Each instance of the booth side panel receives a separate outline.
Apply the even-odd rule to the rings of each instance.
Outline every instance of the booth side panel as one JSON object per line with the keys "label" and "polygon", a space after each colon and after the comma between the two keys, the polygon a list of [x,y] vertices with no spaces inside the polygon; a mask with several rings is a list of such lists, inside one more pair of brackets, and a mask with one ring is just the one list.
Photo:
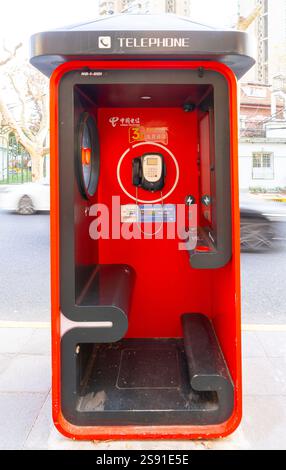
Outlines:
{"label": "booth side panel", "polygon": [[236,79],[230,71],[227,76],[230,96],[230,120],[231,170],[231,198],[232,216],[231,220],[232,226],[232,255],[231,262],[224,268],[218,271],[213,284],[214,313],[213,318],[213,323],[225,357],[234,382],[235,394],[235,403],[234,418],[237,427],[241,419],[242,405],[241,353],[241,308],[240,265],[240,221],[239,198],[238,169],[238,120],[237,97],[237,84]]}
{"label": "booth side panel", "polygon": [[[91,238],[86,236],[89,231],[90,219],[85,215],[92,204],[96,203],[97,199],[97,194],[96,194],[88,199],[83,198],[79,188],[76,176],[74,179],[74,221],[75,243],[75,262],[76,266],[81,266],[93,264],[98,264],[98,246]],[[75,131],[74,140],[77,145],[78,133],[78,124],[82,115],[87,112],[93,115],[96,120],[97,108],[93,106],[91,102],[85,98],[83,94],[75,93],[74,98],[74,118],[75,126],[74,124]],[[71,154],[71,165],[74,165],[74,156]]]}
{"label": "booth side panel", "polygon": [[[88,236],[90,223],[89,217],[87,217],[91,206],[97,202],[98,198],[97,190],[94,195],[86,198],[82,195],[77,175],[75,173],[74,178],[74,230],[74,254],[75,270],[74,274],[75,292],[76,299],[80,298],[82,292],[92,269],[99,263],[98,244]],[[79,138],[79,127],[82,120],[87,113],[97,120],[97,109],[89,99],[82,93],[74,89],[74,113],[73,117],[74,125],[74,140],[75,154],[78,150],[80,145]],[[71,154],[69,164],[76,166],[76,155]]]}
{"label": "booth side panel", "polygon": [[59,232],[60,228],[59,223],[59,183],[58,160],[58,86],[61,74],[55,72],[50,83],[50,176],[50,237],[51,287],[51,313],[52,321],[51,325],[52,345],[52,411],[54,423],[60,431],[63,427],[59,424],[61,412],[60,397],[60,327],[60,320],[59,291],[60,284],[59,273]]}

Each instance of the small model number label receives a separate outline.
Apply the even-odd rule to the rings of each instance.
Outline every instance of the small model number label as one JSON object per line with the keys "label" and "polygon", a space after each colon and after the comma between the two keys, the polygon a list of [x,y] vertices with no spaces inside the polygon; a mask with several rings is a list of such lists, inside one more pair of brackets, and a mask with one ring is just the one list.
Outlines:
{"label": "small model number label", "polygon": [[103,72],[97,71],[82,71],[81,74],[81,76],[100,76],[100,78],[103,74]]}

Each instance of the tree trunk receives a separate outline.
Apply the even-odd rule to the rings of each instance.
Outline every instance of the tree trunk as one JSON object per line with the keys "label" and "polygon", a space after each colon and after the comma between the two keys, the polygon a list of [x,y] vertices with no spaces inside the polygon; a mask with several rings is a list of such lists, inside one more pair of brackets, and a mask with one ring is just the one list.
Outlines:
{"label": "tree trunk", "polygon": [[30,152],[30,154],[32,162],[32,169],[31,167],[32,175],[32,181],[35,182],[41,180],[43,177],[43,163],[44,161],[42,156],[37,152]]}

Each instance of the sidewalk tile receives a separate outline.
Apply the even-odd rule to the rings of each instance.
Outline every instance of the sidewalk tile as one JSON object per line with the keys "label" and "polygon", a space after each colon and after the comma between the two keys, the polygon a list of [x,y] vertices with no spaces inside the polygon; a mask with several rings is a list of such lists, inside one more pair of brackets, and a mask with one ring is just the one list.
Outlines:
{"label": "sidewalk tile", "polygon": [[244,358],[243,363],[243,391],[244,395],[255,395],[259,396],[276,395],[281,395],[281,384],[280,379],[270,362],[268,358]]}
{"label": "sidewalk tile", "polygon": [[243,357],[266,357],[266,354],[264,349],[260,341],[255,332],[250,332],[246,331],[248,332],[243,332],[242,337],[242,351]]}
{"label": "sidewalk tile", "polygon": [[286,357],[286,332],[280,332],[257,332],[257,335],[263,346],[265,350],[268,357],[282,357],[282,356]]}
{"label": "sidewalk tile", "polygon": [[26,343],[22,347],[20,351],[21,354],[25,354],[46,355],[50,355],[51,351],[51,334],[50,329],[35,329],[30,337]]}
{"label": "sidewalk tile", "polygon": [[48,440],[53,426],[51,414],[52,407],[51,402],[51,395],[49,394],[34,424],[24,445],[24,449],[37,450],[48,449]]}
{"label": "sidewalk tile", "polygon": [[5,373],[8,368],[10,367],[11,363],[15,357],[15,355],[11,355],[9,354],[5,355],[1,354],[0,357],[0,376]]}
{"label": "sidewalk tile", "polygon": [[279,381],[280,387],[280,394],[286,396],[286,357],[278,358],[274,357],[276,358],[269,358],[269,360],[273,368],[275,375]]}
{"label": "sidewalk tile", "polygon": [[0,446],[1,450],[14,450],[21,449],[32,425],[36,418],[45,400],[45,394],[33,393],[0,393],[0,414],[1,418],[0,423]]}
{"label": "sidewalk tile", "polygon": [[33,330],[32,328],[0,328],[0,354],[5,353],[18,353],[24,345],[30,338],[32,336]]}
{"label": "sidewalk tile", "polygon": [[94,442],[94,449],[97,450],[143,450],[148,450],[152,451],[161,450],[204,450],[205,446],[204,442],[200,441],[186,440],[180,441],[182,440],[140,440],[142,441],[136,440],[138,441],[98,441]]}
{"label": "sidewalk tile", "polygon": [[226,438],[208,441],[204,441],[205,449],[210,450],[250,450],[251,446],[248,439],[246,434],[243,431],[242,426],[238,426],[240,427],[232,434]]}
{"label": "sidewalk tile", "polygon": [[95,441],[75,441],[62,436],[55,428],[52,422],[51,411],[51,397],[49,395],[35,422],[33,427],[24,445],[24,449],[49,449],[94,450],[117,450],[121,449],[156,450],[165,450],[172,449],[177,450],[205,448],[204,443],[193,441]]}
{"label": "sidewalk tile", "polygon": [[[50,369],[50,358],[46,356],[17,355],[10,360],[10,364],[8,366],[0,375],[0,391],[4,391],[31,392],[48,392],[50,388],[50,378],[51,374]],[[1,360],[3,362],[6,356],[2,355]],[[11,359],[7,356],[7,360]]]}
{"label": "sidewalk tile", "polygon": [[191,450],[204,450],[206,445],[201,441],[190,441],[192,440],[178,441],[174,440],[170,441],[154,440],[150,441],[146,440],[139,441],[80,441],[68,439],[63,436],[54,428],[53,428],[50,433],[47,444],[47,449],[52,450],[101,450],[109,451],[118,450]]}
{"label": "sidewalk tile", "polygon": [[250,445],[251,450],[286,450],[285,430],[286,428],[286,401],[284,397],[264,396],[249,396],[244,398],[244,405],[242,426],[242,430]]}

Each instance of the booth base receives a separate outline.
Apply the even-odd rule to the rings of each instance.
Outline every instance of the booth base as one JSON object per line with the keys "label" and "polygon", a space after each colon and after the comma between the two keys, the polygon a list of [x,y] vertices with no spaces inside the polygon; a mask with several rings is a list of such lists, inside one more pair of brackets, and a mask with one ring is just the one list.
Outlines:
{"label": "booth base", "polygon": [[99,344],[87,342],[77,342],[75,334],[62,339],[63,357],[76,357],[74,369],[63,375],[63,394],[62,398],[64,415],[71,423],[82,426],[143,425],[201,425],[222,423],[230,417],[233,409],[233,385],[211,323],[205,316],[198,314],[187,314],[182,316],[184,338],[123,339],[114,343]]}
{"label": "booth base", "polygon": [[77,411],[91,413],[103,411],[109,414],[112,422],[118,419],[123,424],[135,423],[148,424],[187,424],[190,420],[200,423],[204,412],[216,412],[218,407],[217,396],[214,392],[196,393],[189,385],[188,369],[182,340],[170,339],[165,340],[157,339],[122,340],[118,343],[110,345],[95,346],[93,360],[88,373],[82,394],[78,400]]}

